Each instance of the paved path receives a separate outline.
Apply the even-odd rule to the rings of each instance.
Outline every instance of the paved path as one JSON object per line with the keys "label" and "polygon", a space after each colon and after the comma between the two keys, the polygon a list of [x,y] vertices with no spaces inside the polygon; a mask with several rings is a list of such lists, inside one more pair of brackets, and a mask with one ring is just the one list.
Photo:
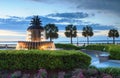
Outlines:
{"label": "paved path", "polygon": [[100,54],[107,53],[105,55],[109,53],[99,51],[91,50],[80,50],[85,53],[86,53],[91,56],[92,59],[91,64],[92,65],[98,67],[98,68],[103,67],[119,67],[120,69],[120,60],[109,60],[102,62],[100,62],[98,57],[99,57]]}

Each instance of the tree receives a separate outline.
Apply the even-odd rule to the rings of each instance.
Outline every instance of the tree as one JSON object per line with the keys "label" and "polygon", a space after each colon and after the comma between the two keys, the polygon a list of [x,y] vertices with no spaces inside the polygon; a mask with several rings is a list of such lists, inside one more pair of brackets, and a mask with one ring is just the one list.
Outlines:
{"label": "tree", "polygon": [[83,26],[83,30],[82,35],[85,37],[87,37],[87,43],[89,46],[89,37],[93,36],[94,35],[92,27],[88,26],[84,27]]}
{"label": "tree", "polygon": [[108,37],[112,37],[113,39],[113,44],[115,44],[115,37],[118,38],[119,36],[119,32],[115,29],[110,29],[108,33]]}
{"label": "tree", "polygon": [[53,39],[59,38],[58,37],[58,32],[57,34],[58,30],[58,27],[54,24],[48,24],[44,27],[46,34],[46,38],[48,39],[49,37],[51,42],[52,40]]}
{"label": "tree", "polygon": [[77,30],[76,26],[75,26],[71,24],[71,25],[66,26],[65,29],[66,30],[64,34],[65,34],[66,37],[70,37],[71,41],[71,45],[72,43],[73,45],[72,38],[77,36]]}

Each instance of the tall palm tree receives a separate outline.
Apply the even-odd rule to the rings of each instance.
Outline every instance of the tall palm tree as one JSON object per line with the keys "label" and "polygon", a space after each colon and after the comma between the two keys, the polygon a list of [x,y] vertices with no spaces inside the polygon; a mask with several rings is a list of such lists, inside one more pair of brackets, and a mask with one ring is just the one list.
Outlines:
{"label": "tall palm tree", "polygon": [[71,41],[71,45],[73,43],[72,40],[73,37],[77,37],[77,30],[76,26],[75,26],[71,24],[71,25],[66,26],[65,29],[66,30],[64,34],[65,34],[66,37],[70,37]]}
{"label": "tall palm tree", "polygon": [[108,37],[112,37],[113,39],[113,44],[115,44],[115,38],[118,38],[119,36],[119,32],[115,29],[110,29],[108,33]]}
{"label": "tall palm tree", "polygon": [[83,30],[82,35],[85,37],[87,37],[87,45],[89,45],[89,37],[93,36],[94,35],[93,30],[91,26],[86,26],[82,28],[84,29]]}
{"label": "tall palm tree", "polygon": [[54,24],[48,24],[44,27],[46,34],[46,38],[48,39],[49,37],[51,42],[52,40],[53,39],[59,38],[58,37],[58,32],[57,34],[58,30],[58,27]]}

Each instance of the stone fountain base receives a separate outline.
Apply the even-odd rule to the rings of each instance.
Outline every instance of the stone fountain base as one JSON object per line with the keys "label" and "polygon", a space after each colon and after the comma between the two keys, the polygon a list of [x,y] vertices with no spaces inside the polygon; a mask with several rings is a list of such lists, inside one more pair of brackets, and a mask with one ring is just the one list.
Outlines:
{"label": "stone fountain base", "polygon": [[55,50],[55,46],[53,42],[47,41],[38,42],[24,41],[18,41],[18,43],[16,47],[16,50],[28,50],[32,49],[45,50]]}

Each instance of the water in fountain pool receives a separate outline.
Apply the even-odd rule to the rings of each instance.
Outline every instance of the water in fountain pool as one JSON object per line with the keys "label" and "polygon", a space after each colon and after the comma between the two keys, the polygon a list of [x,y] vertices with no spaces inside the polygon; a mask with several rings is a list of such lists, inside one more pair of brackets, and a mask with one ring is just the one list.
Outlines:
{"label": "water in fountain pool", "polygon": [[119,67],[120,69],[120,60],[111,60],[103,61],[101,62],[99,57],[101,56],[106,57],[110,55],[106,52],[102,52],[98,51],[99,52],[93,51],[82,50],[82,52],[84,52],[91,56],[92,60],[91,61],[91,65],[94,66],[95,66],[99,68],[108,67]]}

